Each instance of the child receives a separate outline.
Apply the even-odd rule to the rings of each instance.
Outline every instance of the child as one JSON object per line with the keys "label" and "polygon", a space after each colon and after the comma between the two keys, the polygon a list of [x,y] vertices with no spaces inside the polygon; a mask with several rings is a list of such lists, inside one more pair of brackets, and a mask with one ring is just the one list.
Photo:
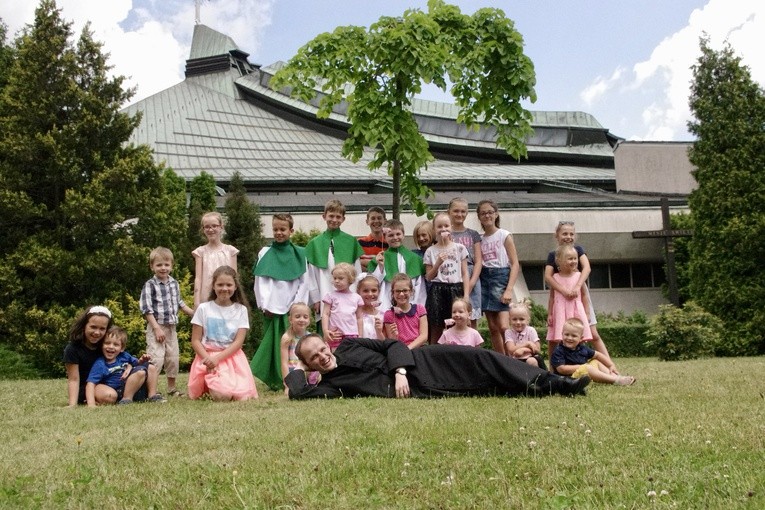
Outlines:
{"label": "child", "polygon": [[570,318],[565,321],[562,328],[562,344],[556,349],[551,358],[551,365],[558,374],[567,375],[575,379],[587,374],[593,381],[607,384],[631,386],[637,380],[633,377],[619,375],[613,362],[604,355],[582,344],[586,324],[576,318]]}
{"label": "child", "polygon": [[410,297],[412,302],[425,305],[426,293],[423,276],[425,272],[422,258],[416,255],[410,250],[403,246],[404,232],[404,225],[398,220],[391,219],[384,224],[386,241],[390,247],[376,256],[375,260],[371,261],[368,266],[368,272],[374,275],[380,283],[380,291],[381,309],[386,310],[391,307],[391,286],[393,277],[399,273],[405,273],[412,279],[413,293]]}
{"label": "child", "polygon": [[307,264],[304,248],[294,245],[290,239],[294,231],[294,221],[292,215],[288,214],[273,214],[272,221],[273,242],[270,247],[261,248],[253,271],[254,279],[254,291],[258,307],[264,312],[263,327],[264,335],[258,348],[251,361],[252,373],[275,391],[283,388],[282,362],[281,355],[281,340],[288,326],[287,313],[296,302],[307,303],[309,298],[309,287],[307,273]]}
{"label": "child", "polygon": [[186,305],[181,296],[178,282],[170,274],[173,267],[174,258],[171,250],[163,247],[157,247],[151,251],[149,258],[150,266],[155,275],[145,283],[140,296],[139,305],[142,314],[147,321],[146,333],[147,351],[153,365],[157,366],[160,372],[163,366],[167,379],[167,395],[172,396],[184,396],[176,387],[176,379],[179,369],[179,350],[176,326],[178,319],[178,310],[180,309],[189,316],[193,316],[193,310]]}
{"label": "child", "polygon": [[434,244],[434,234],[432,222],[424,220],[417,223],[413,232],[413,238],[415,245],[419,247],[412,251],[422,258],[428,248]]}
{"label": "child", "polygon": [[[297,302],[290,307],[289,314],[289,326],[280,339],[280,367],[282,376],[282,380],[292,371],[299,367],[299,360],[295,353],[295,348],[299,340],[308,334],[307,328],[310,323],[311,313],[310,308],[305,303]],[[288,393],[286,385],[283,390]]]}
{"label": "child", "polygon": [[377,254],[388,248],[384,238],[383,229],[383,225],[386,220],[384,208],[373,206],[367,212],[366,223],[370,228],[370,234],[359,238],[358,241],[363,250],[364,254],[360,257],[361,270],[365,272],[370,261],[374,259]]}
{"label": "child", "polygon": [[229,266],[224,265],[215,270],[212,276],[212,289],[208,300],[198,306],[192,319],[192,330],[191,343],[196,355],[189,370],[188,392],[189,398],[196,399],[207,393],[214,400],[246,400],[258,397],[253,376],[242,347],[249,326],[247,302],[238,280],[236,270]]}
{"label": "child", "polygon": [[63,361],[65,365],[67,380],[68,406],[73,408],[78,404],[86,404],[85,388],[88,376],[97,359],[101,356],[101,344],[107,332],[112,326],[112,315],[109,309],[103,306],[91,306],[81,313],[72,326],[69,336],[70,340],[64,350]]}
{"label": "child", "polygon": [[478,203],[477,212],[484,234],[481,241],[481,250],[483,263],[480,275],[482,297],[481,302],[481,307],[487,318],[492,346],[495,351],[504,354],[504,332],[509,326],[509,304],[512,300],[514,286],[520,272],[520,266],[512,236],[509,231],[499,228],[500,221],[497,204],[489,200],[483,200]]}
{"label": "child", "polygon": [[592,346],[599,352],[609,358],[609,353],[596,328],[597,322],[594,309],[586,283],[591,271],[589,260],[583,247],[575,244],[576,237],[574,221],[560,221],[556,228],[555,237],[558,247],[565,244],[574,246],[578,255],[578,269],[580,273],[579,279],[571,285],[564,287],[552,277],[558,271],[555,260],[555,251],[549,252],[545,267],[544,280],[548,287],[560,293],[569,299],[576,299],[583,291],[586,295],[589,328],[592,335]]}
{"label": "child", "polygon": [[480,275],[482,267],[481,236],[477,231],[463,226],[468,210],[468,202],[462,198],[455,198],[450,201],[447,212],[450,218],[452,227],[452,238],[455,243],[461,244],[467,248],[468,255],[467,262],[469,278],[468,286],[469,290],[469,298],[472,308],[470,319],[471,327],[476,328],[477,320],[482,316],[481,305],[481,298]]}
{"label": "child", "polygon": [[349,289],[356,279],[356,272],[353,266],[347,263],[339,263],[332,270],[333,283],[335,290],[326,294],[323,299],[322,323],[324,327],[324,336],[325,340],[333,352],[344,338],[358,338],[362,333],[362,309],[364,303],[363,299],[356,293]]}
{"label": "child", "polygon": [[364,304],[361,308],[362,314],[362,338],[368,338],[381,340],[385,338],[383,328],[383,315],[379,310],[379,282],[373,275],[367,275],[358,282],[357,287],[357,292],[361,297]]}
{"label": "child", "polygon": [[[584,323],[582,338],[588,342],[592,337],[587,321],[586,306],[587,296],[585,292],[572,299],[551,287],[548,305],[548,331],[547,335],[548,345],[548,353],[551,361],[554,352],[562,337],[563,325],[568,318],[577,318]],[[581,274],[578,270],[578,254],[571,244],[563,244],[556,249],[555,261],[559,271],[552,276],[557,283],[559,288],[571,288],[579,279]]]}
{"label": "child", "polygon": [[108,331],[102,344],[102,356],[97,359],[92,368],[87,379],[86,390],[86,399],[88,407],[94,407],[98,404],[129,404],[134,401],[167,402],[157,391],[158,371],[155,365],[149,364],[150,356],[145,353],[139,360],[124,350],[128,336],[122,328],[112,327]]}
{"label": "child", "polygon": [[426,270],[426,278],[430,283],[425,306],[428,313],[429,343],[436,344],[444,330],[444,321],[451,316],[452,301],[459,297],[469,296],[469,285],[467,265],[468,250],[461,244],[454,243],[451,238],[451,223],[448,213],[441,212],[436,214],[433,219],[433,225],[437,240],[436,244],[428,248],[423,259]]}
{"label": "child", "polygon": [[523,301],[516,303],[511,303],[509,310],[509,316],[510,326],[505,332],[505,350],[508,355],[514,358],[536,367],[546,370],[547,368],[541,355],[540,343],[537,331],[530,324],[530,314],[529,305]]}
{"label": "child", "polygon": [[393,276],[391,283],[392,300],[396,305],[385,312],[383,318],[385,338],[397,339],[407,345],[410,350],[425,344],[428,338],[428,328],[427,313],[424,306],[420,304],[412,303],[410,299],[414,291],[412,281],[408,275],[403,273],[399,273]]}
{"label": "child", "polygon": [[461,345],[465,346],[478,347],[482,345],[484,341],[478,331],[469,326],[471,307],[470,302],[463,298],[458,298],[453,301],[451,309],[451,321],[453,325],[451,328],[444,330],[437,343],[449,345]]}
{"label": "child", "polygon": [[211,290],[211,280],[213,272],[220,266],[227,265],[235,269],[237,268],[237,259],[238,249],[230,245],[225,244],[221,241],[224,227],[222,215],[217,212],[209,212],[202,215],[201,224],[203,233],[208,240],[207,244],[199,247],[192,252],[195,262],[194,301],[195,309],[202,302],[206,300]]}
{"label": "child", "polygon": [[[363,251],[357,240],[353,236],[341,231],[340,227],[345,219],[345,206],[339,201],[334,199],[328,201],[325,205],[322,217],[326,223],[327,227],[326,231],[310,240],[306,247],[305,252],[308,263],[309,303],[318,315],[323,308],[322,299],[327,293],[334,291],[331,271],[337,263],[344,262],[353,265],[356,271],[360,272],[361,268],[359,259],[363,255]],[[321,323],[316,326],[321,329]]]}

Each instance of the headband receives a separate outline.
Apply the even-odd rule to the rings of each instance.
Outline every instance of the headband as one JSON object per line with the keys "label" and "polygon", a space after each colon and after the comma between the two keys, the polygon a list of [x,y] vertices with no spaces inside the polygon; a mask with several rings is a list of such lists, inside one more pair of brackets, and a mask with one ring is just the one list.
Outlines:
{"label": "headband", "polygon": [[110,319],[112,318],[112,314],[109,309],[104,306],[92,306],[88,311],[88,315],[90,315],[97,314],[106,316]]}

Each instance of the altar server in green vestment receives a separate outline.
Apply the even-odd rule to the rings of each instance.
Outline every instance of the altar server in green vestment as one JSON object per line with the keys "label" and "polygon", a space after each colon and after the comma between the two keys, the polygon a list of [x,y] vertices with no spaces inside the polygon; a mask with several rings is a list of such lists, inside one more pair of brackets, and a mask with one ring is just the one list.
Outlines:
{"label": "altar server in green vestment", "polygon": [[309,285],[306,260],[304,248],[292,244],[290,237],[294,231],[294,222],[291,214],[275,214],[272,219],[273,241],[272,245],[261,250],[253,270],[254,278],[254,289],[257,305],[264,313],[264,336],[257,351],[251,360],[251,368],[254,375],[274,390],[281,390],[283,386],[281,370],[280,339],[288,327],[288,311],[295,302],[307,302],[309,293]]}

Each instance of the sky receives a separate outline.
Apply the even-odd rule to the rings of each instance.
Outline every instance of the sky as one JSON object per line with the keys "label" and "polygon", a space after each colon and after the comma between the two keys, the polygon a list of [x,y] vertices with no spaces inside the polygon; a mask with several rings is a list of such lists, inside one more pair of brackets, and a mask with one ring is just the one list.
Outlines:
{"label": "sky", "polygon": [[[591,114],[614,135],[630,140],[673,141],[692,140],[686,125],[691,118],[688,101],[691,68],[699,54],[699,37],[706,33],[713,48],[720,49],[726,40],[760,84],[765,83],[765,61],[760,50],[765,46],[765,2],[758,0],[585,0],[576,2],[564,0],[449,0],[468,15],[483,7],[501,8],[525,39],[525,53],[535,62],[537,102],[524,104],[528,109],[547,111],[583,111]],[[76,35],[89,20],[96,39],[103,42],[115,74],[126,76],[128,85],[138,87],[132,103],[182,81],[195,21],[195,0],[56,0],[64,18],[72,23]],[[200,22],[231,37],[254,64],[266,65],[292,57],[298,49],[315,36],[344,25],[368,26],[383,16],[398,16],[408,9],[427,10],[427,0],[203,0],[200,7]],[[3,2],[0,15],[12,35],[33,21],[36,0]],[[449,94],[429,88],[422,97],[451,103]]]}

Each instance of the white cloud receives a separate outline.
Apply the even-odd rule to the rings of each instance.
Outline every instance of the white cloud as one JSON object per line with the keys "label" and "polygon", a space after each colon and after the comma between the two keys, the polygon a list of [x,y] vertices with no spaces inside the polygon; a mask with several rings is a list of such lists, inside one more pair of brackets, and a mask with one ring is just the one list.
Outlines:
{"label": "white cloud", "polygon": [[624,70],[620,66],[612,74],[609,78],[597,77],[594,82],[580,93],[580,97],[585,104],[589,107],[598,100],[618,83],[622,76]]}
{"label": "white cloud", "polygon": [[[95,39],[104,42],[104,50],[110,53],[109,63],[114,67],[112,73],[127,76],[127,86],[137,86],[135,101],[174,85],[182,80],[185,61],[188,57],[194,25],[194,2],[187,0],[58,0],[57,4],[65,20],[73,22],[73,31],[78,35],[86,22],[90,20]],[[201,9],[201,22],[212,28],[223,31],[235,41],[243,51],[254,52],[259,46],[259,29],[270,24],[273,0],[218,0],[203,2]],[[14,34],[25,25],[33,22],[36,1],[14,1],[3,7],[2,18],[8,24],[10,34]]]}

